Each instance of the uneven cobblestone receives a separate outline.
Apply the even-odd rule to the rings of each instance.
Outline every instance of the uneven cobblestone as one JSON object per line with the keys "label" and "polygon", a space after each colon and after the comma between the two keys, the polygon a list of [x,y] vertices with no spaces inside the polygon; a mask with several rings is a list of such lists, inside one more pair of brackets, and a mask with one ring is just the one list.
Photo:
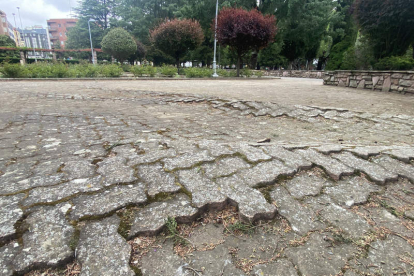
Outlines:
{"label": "uneven cobblestone", "polygon": [[[413,260],[414,152],[414,110],[402,110],[408,98],[396,100],[397,95],[389,96],[391,110],[402,115],[382,114],[382,109],[368,106],[361,112],[337,102],[334,107],[323,107],[317,99],[295,105],[272,102],[275,98],[267,92],[266,97],[250,91],[252,99],[235,93],[230,99],[205,94],[217,92],[207,90],[199,95],[189,95],[187,90],[199,84],[194,82],[181,94],[143,89],[148,83],[131,86],[127,83],[93,82],[4,82],[0,90],[0,275],[27,274],[31,276],[60,275],[54,267],[61,269],[69,262],[82,265],[80,275],[197,275],[267,275],[336,275],[342,272],[346,276],[374,274],[411,273]],[[179,245],[160,235],[168,218],[175,218],[180,225],[177,230],[191,244]],[[239,90],[245,89],[245,82],[230,82]],[[272,87],[274,80],[257,80],[254,86],[267,82]],[[383,107],[385,94],[381,94],[377,105]],[[177,89],[188,82],[174,83]],[[151,247],[153,237],[159,243]],[[129,239],[128,244],[118,232]]]}

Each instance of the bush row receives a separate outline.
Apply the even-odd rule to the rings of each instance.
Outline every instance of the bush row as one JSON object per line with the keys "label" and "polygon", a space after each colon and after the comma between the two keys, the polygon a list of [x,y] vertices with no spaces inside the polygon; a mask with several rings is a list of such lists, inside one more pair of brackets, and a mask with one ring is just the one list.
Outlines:
{"label": "bush row", "polygon": [[111,65],[99,65],[95,66],[91,64],[79,64],[71,65],[63,63],[35,63],[22,66],[19,64],[12,64],[6,63],[0,68],[0,72],[7,78],[79,78],[112,77],[119,77],[123,74],[123,70],[117,65],[109,64]]}

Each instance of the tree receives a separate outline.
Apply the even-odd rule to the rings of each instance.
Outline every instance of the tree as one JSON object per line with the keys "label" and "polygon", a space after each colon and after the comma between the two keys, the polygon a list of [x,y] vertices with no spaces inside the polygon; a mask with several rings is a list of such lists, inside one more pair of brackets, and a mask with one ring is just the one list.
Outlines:
{"label": "tree", "polygon": [[178,73],[179,71],[180,59],[184,57],[188,52],[189,50],[193,50],[200,46],[204,39],[203,31],[198,21],[188,19],[182,20],[175,19],[173,20],[164,22],[154,29],[150,31],[150,37],[156,48],[173,57],[176,61]]}
{"label": "tree", "polygon": [[125,30],[121,28],[114,28],[109,31],[107,35],[103,38],[102,43],[102,51],[111,55],[117,59],[121,63],[137,51],[137,45],[132,36]]}
{"label": "tree", "polygon": [[414,41],[414,0],[384,0],[380,1],[374,0],[356,0],[354,4],[356,18],[362,33],[368,37],[373,47],[375,56],[377,58],[392,56],[403,56],[409,47]]}
{"label": "tree", "polygon": [[0,47],[16,47],[16,45],[15,41],[8,36],[6,35],[0,35]]}
{"label": "tree", "polygon": [[88,19],[93,19],[97,21],[98,25],[102,27],[104,30],[110,27],[110,20],[116,18],[116,9],[120,1],[118,0],[81,0],[80,3],[79,8],[74,9],[79,15],[80,18]]}
{"label": "tree", "polygon": [[[90,48],[91,44],[90,43],[90,39],[88,25],[88,20],[82,18],[77,22],[75,26],[71,28],[68,32],[66,46],[67,49],[83,49]],[[104,30],[97,25],[93,22],[90,23],[91,31],[91,35],[94,48],[101,48],[101,42],[104,36]]]}
{"label": "tree", "polygon": [[[259,11],[255,10],[247,11],[241,8],[225,8],[218,14],[217,38],[219,43],[224,46],[229,46],[231,50],[237,53],[237,76],[240,76],[240,63],[243,56],[250,51],[258,51],[266,46],[273,41],[276,34],[276,18],[271,15],[262,15]],[[214,22],[212,26],[213,30],[215,27]]]}
{"label": "tree", "polygon": [[141,63],[144,58],[145,58],[147,51],[144,45],[139,41],[135,39],[136,45],[137,45],[137,49],[135,53],[128,58],[128,61],[133,65],[136,60],[139,60]]}

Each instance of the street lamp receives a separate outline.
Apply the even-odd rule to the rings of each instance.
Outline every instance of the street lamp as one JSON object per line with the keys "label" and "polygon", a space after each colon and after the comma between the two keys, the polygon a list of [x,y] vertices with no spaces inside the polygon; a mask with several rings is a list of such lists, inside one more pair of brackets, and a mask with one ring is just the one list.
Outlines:
{"label": "street lamp", "polygon": [[18,13],[20,20],[21,28],[23,31],[22,19],[21,21],[20,11],[20,7],[17,7],[18,11]]}
{"label": "street lamp", "polygon": [[92,64],[95,64],[94,55],[92,40],[91,34],[90,23],[91,22],[95,22],[95,20],[93,19],[89,19],[88,21],[89,33],[91,46],[92,60]]}
{"label": "street lamp", "polygon": [[218,6],[218,0],[217,1],[216,6],[216,10],[215,27],[215,32],[214,49],[214,53],[213,68],[214,72],[213,77],[218,77],[217,72],[216,54],[217,46],[217,30]]}

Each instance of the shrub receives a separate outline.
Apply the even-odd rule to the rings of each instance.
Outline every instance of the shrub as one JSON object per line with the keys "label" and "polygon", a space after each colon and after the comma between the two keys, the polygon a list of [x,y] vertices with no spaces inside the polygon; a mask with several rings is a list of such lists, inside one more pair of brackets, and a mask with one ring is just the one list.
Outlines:
{"label": "shrub", "polygon": [[177,73],[177,69],[174,67],[169,65],[165,65],[160,68],[160,73],[165,76],[172,77],[176,75]]}
{"label": "shrub", "polygon": [[27,77],[27,69],[19,64],[12,64],[6,63],[0,68],[0,72],[7,78],[23,78]]}
{"label": "shrub", "polygon": [[111,64],[107,65],[102,65],[100,68],[99,72],[102,76],[107,77],[112,77],[112,78],[116,77],[120,77],[123,73],[123,72],[122,68],[115,64]]}
{"label": "shrub", "polygon": [[155,67],[151,66],[144,66],[145,70],[145,74],[149,75],[150,77],[154,77],[156,75],[157,71],[157,69]]}
{"label": "shrub", "polygon": [[236,70],[232,70],[218,69],[217,72],[219,76],[224,77],[237,77],[237,72]]}
{"label": "shrub", "polygon": [[130,70],[130,72],[134,74],[135,77],[141,76],[145,74],[145,70],[146,71],[144,66],[132,66]]}
{"label": "shrub", "polygon": [[107,35],[103,39],[101,44],[103,52],[111,55],[115,57],[118,61],[122,62],[132,55],[137,51],[137,45],[135,41],[131,35],[125,30],[121,28],[114,28],[109,31]]}
{"label": "shrub", "polygon": [[122,64],[121,67],[124,72],[131,72],[131,68],[134,67],[129,64]]}
{"label": "shrub", "polygon": [[256,77],[260,78],[264,76],[264,73],[261,71],[255,71],[254,74]]}
{"label": "shrub", "polygon": [[195,68],[186,68],[184,73],[187,78],[207,78],[212,76],[213,72],[213,70],[205,68],[199,68],[193,67]]}
{"label": "shrub", "polygon": [[373,67],[377,70],[409,70],[414,69],[414,59],[409,57],[399,57],[394,56],[390,57],[387,57],[379,60]]}
{"label": "shrub", "polygon": [[250,78],[253,74],[253,73],[249,68],[246,68],[242,69],[241,75],[245,77]]}
{"label": "shrub", "polygon": [[81,65],[77,65],[69,67],[69,74],[71,77],[80,78],[93,78],[98,76],[99,71],[99,67],[91,64],[83,64]]}

